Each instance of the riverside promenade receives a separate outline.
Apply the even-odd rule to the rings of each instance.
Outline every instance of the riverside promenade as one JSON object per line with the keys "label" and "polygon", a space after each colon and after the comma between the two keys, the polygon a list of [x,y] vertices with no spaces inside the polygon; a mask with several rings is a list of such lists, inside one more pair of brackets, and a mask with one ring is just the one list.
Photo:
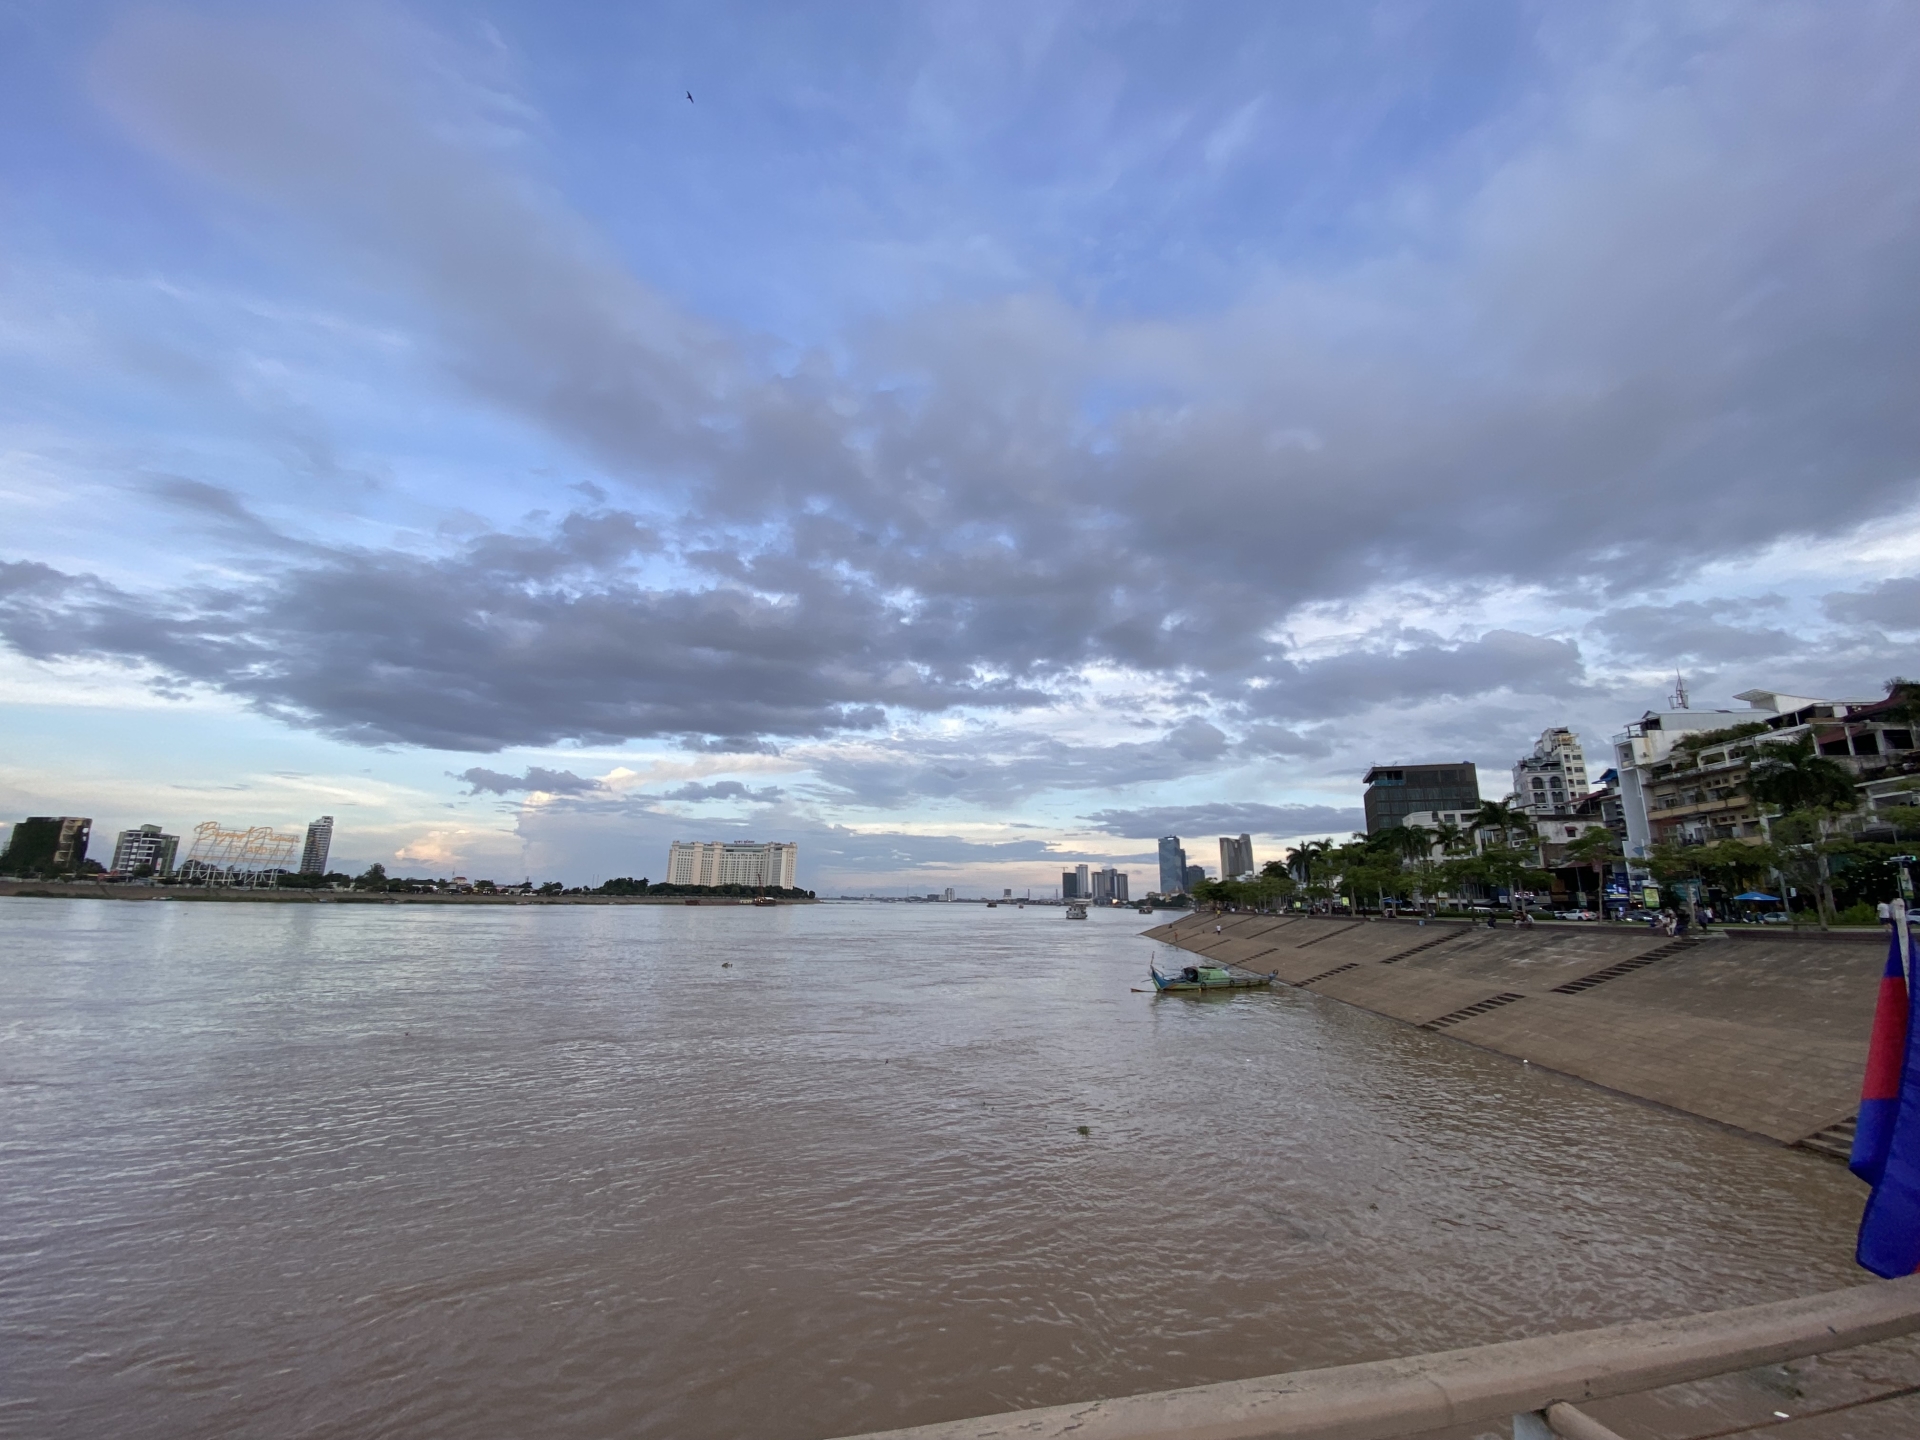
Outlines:
{"label": "riverside promenade", "polygon": [[1463,922],[1194,914],[1144,934],[1219,963],[1277,972],[1280,981],[1476,1046],[1781,1143],[1843,1154],[1855,1114],[1886,939],[1882,932],[1734,931],[1678,940],[1623,925],[1574,924],[1492,929]]}

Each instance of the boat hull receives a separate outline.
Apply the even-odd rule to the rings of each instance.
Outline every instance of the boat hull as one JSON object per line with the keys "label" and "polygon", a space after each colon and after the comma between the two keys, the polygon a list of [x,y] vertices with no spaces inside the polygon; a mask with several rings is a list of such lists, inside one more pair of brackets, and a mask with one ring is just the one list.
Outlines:
{"label": "boat hull", "polygon": [[1230,976],[1221,980],[1187,980],[1183,978],[1163,976],[1156,971],[1150,975],[1158,993],[1183,993],[1225,991],[1240,989],[1269,988],[1277,979],[1277,971],[1266,975]]}

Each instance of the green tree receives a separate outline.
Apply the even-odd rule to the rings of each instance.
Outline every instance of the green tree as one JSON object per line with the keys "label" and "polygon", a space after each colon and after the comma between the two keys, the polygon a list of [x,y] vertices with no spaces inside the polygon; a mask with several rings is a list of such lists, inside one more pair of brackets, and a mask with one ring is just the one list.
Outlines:
{"label": "green tree", "polygon": [[1844,764],[1819,754],[1811,736],[1789,742],[1778,742],[1759,747],[1750,763],[1747,787],[1753,798],[1786,814],[1804,810],[1827,809],[1852,810],[1855,798],[1853,776]]}
{"label": "green tree", "polygon": [[1591,828],[1566,846],[1566,857],[1581,866],[1590,867],[1594,871],[1596,896],[1603,902],[1606,891],[1605,873],[1611,862],[1623,854],[1618,838],[1607,828]]}
{"label": "green tree", "polygon": [[373,863],[354,881],[355,886],[373,889],[384,888],[389,881],[383,864]]}
{"label": "green tree", "polygon": [[1482,801],[1469,822],[1470,828],[1476,833],[1492,830],[1498,835],[1498,845],[1504,848],[1514,848],[1516,835],[1526,835],[1531,842],[1537,835],[1534,818],[1527,813],[1504,801]]}

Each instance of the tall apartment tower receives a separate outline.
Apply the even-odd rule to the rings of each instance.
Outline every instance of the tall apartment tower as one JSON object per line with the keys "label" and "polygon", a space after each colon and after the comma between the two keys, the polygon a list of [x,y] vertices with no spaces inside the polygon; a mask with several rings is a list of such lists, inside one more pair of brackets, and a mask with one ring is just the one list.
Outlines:
{"label": "tall apartment tower", "polygon": [[164,834],[160,826],[148,824],[118,834],[111,868],[116,874],[128,875],[144,866],[155,876],[171,875],[177,856],[179,836]]}
{"label": "tall apartment tower", "polygon": [[1183,893],[1186,889],[1186,856],[1177,834],[1159,838],[1158,846],[1159,893],[1168,896]]}
{"label": "tall apartment tower", "polygon": [[1564,813],[1588,793],[1588,784],[1585,759],[1578,735],[1563,726],[1543,731],[1530,755],[1521,759],[1513,768],[1515,808],[1537,815]]}
{"label": "tall apartment tower", "polygon": [[1253,854],[1250,835],[1244,833],[1238,837],[1220,837],[1218,842],[1220,851],[1220,871],[1222,879],[1232,879],[1253,873],[1254,869]]}
{"label": "tall apartment tower", "polygon": [[334,819],[331,815],[320,817],[308,825],[298,873],[305,875],[326,875]]}

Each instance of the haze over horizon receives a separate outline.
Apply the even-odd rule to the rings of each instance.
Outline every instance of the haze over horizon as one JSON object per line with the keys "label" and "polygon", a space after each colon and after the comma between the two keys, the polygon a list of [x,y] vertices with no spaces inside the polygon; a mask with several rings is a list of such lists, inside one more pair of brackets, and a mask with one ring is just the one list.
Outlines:
{"label": "haze over horizon", "polygon": [[1571,725],[1603,768],[1606,739],[1686,679],[1697,707],[1732,707],[1741,689],[1866,698],[1920,667],[1920,34],[1911,5],[969,6],[28,4],[0,10],[0,484],[8,521],[0,537],[0,815],[92,814],[97,826],[336,822],[335,867],[568,880],[662,873],[671,838],[796,839],[803,884],[821,891],[1043,888],[1080,860],[1151,874],[1152,837],[1253,832],[1257,850],[1358,827],[1360,776],[1373,761],[1475,760],[1491,796],[1541,729]]}

